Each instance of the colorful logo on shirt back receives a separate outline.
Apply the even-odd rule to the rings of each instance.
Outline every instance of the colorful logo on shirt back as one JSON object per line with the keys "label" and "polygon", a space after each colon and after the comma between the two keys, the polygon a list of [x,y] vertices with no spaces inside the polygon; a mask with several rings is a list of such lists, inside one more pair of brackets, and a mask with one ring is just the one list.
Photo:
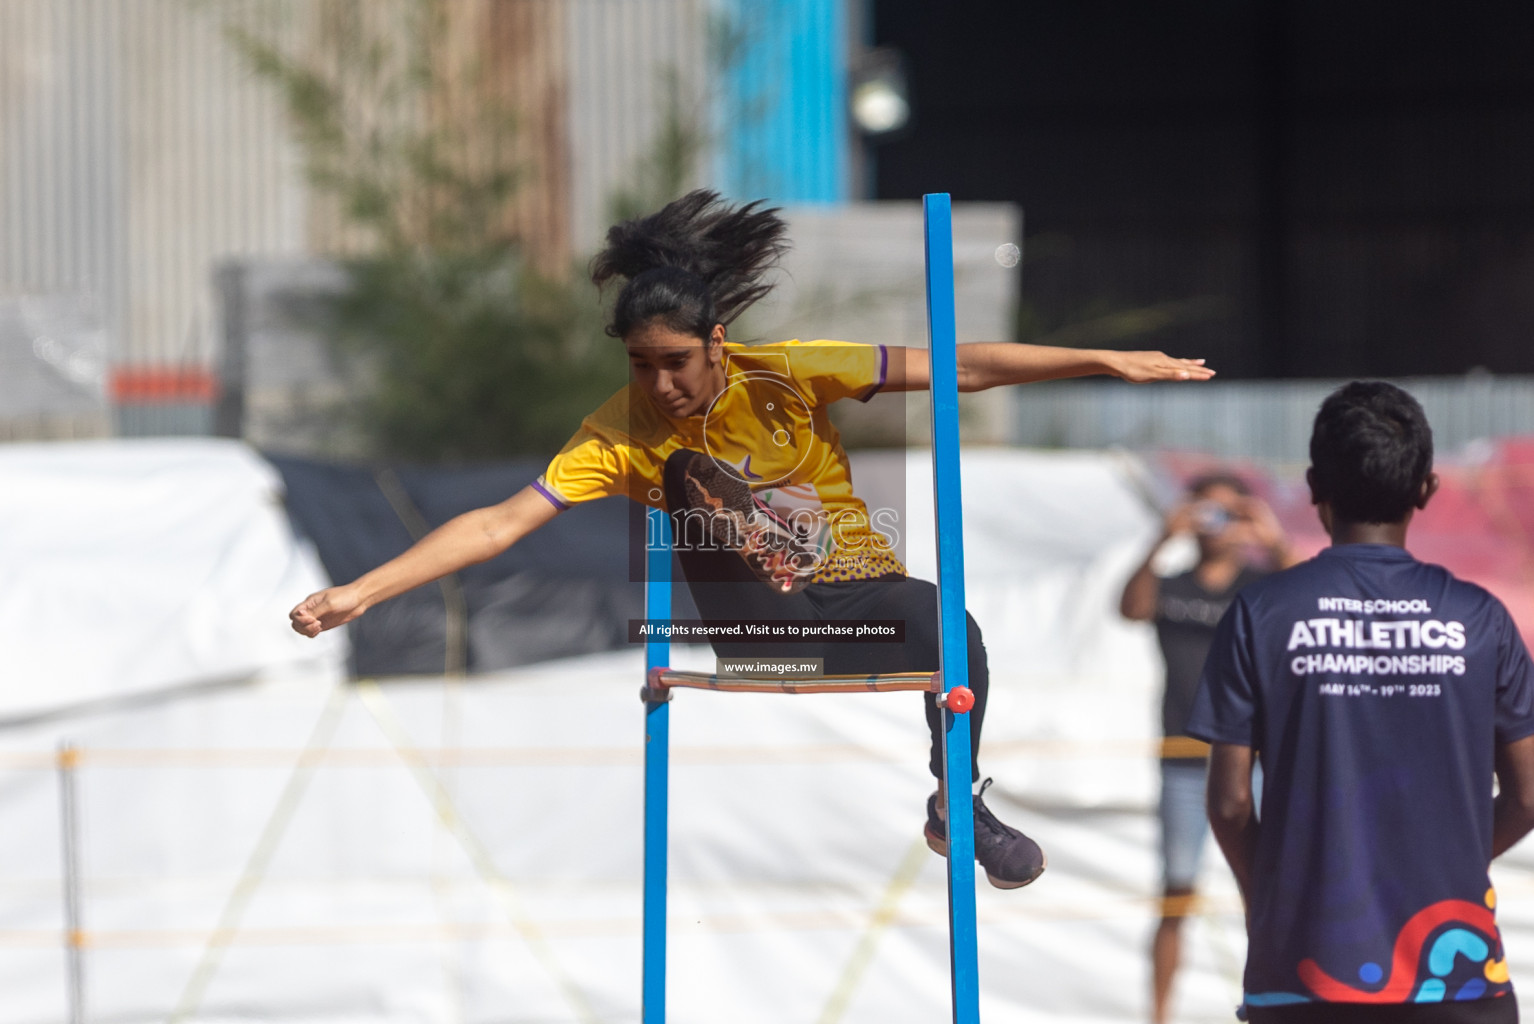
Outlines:
{"label": "colorful logo on shirt back", "polygon": [[[1319,1001],[1376,1004],[1426,1003],[1470,1000],[1499,995],[1507,989],[1508,971],[1494,919],[1495,892],[1488,889],[1484,907],[1464,900],[1446,900],[1430,905],[1412,916],[1397,935],[1388,972],[1378,962],[1360,964],[1356,975],[1365,988],[1332,977],[1313,958],[1302,961],[1296,970],[1300,979]],[[1295,993],[1273,992],[1248,994],[1246,1002],[1257,1007],[1313,1001],[1310,997]]]}

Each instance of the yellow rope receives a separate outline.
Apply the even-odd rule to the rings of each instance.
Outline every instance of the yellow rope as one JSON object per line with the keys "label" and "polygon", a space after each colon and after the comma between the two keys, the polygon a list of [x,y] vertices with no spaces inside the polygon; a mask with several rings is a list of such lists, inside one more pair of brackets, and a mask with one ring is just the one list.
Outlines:
{"label": "yellow rope", "polygon": [[[630,765],[642,763],[642,752],[628,747],[444,747],[416,749],[419,756],[426,764],[444,767],[508,767]],[[158,749],[144,748],[97,748],[77,751],[78,767],[152,768],[163,767],[286,767],[305,752],[289,748]],[[1208,756],[1208,745],[1184,736],[1160,740],[1128,739],[1082,740],[1001,740],[987,745],[987,759],[1146,758],[1194,758]],[[696,745],[674,748],[674,757],[696,764],[739,763],[755,760],[777,763],[802,757],[817,761],[831,759],[876,761],[909,760],[910,751],[851,744],[787,744],[717,747]],[[368,767],[392,766],[399,760],[396,752],[386,749],[362,748],[328,748],[309,754],[327,766]],[[0,771],[53,771],[58,765],[56,752],[7,752],[0,752]]]}
{"label": "yellow rope", "polygon": [[919,838],[911,844],[882,895],[880,902],[842,971],[819,1018],[818,1024],[837,1024],[843,1017],[876,952],[880,938],[895,920],[900,903],[912,886],[930,855],[924,838]]}
{"label": "yellow rope", "polygon": [[178,1024],[196,1012],[228,946],[232,941],[250,901],[260,884],[283,835],[306,790],[320,759],[319,755],[330,741],[344,711],[347,697],[345,685],[334,688],[291,772],[287,782],[220,915],[219,920],[170,1017],[169,1024]]}
{"label": "yellow rope", "polygon": [[[230,945],[275,947],[323,945],[382,945],[439,941],[464,941],[517,937],[522,934],[508,923],[459,922],[444,925],[420,923],[328,926],[242,927],[225,937]],[[977,916],[982,924],[1004,925],[1016,921],[1061,920],[1157,920],[1160,898],[1136,896],[1073,900],[1068,904],[982,905]],[[770,931],[799,932],[849,930],[868,923],[851,911],[826,909],[802,911],[760,911],[735,915],[713,914],[700,924],[703,931],[722,935]],[[213,933],[209,929],[85,929],[78,936],[84,949],[164,949],[203,945]],[[544,936],[574,939],[631,937],[641,933],[641,919],[635,916],[554,920],[541,928]],[[946,928],[947,904],[939,901],[913,910],[903,905],[890,910],[886,928]],[[66,936],[59,927],[28,929],[0,929],[0,948],[57,948]],[[1238,897],[1216,899],[1204,897],[1195,915],[1204,918],[1222,917],[1238,922],[1243,909]],[[786,888],[811,894],[823,891],[823,882],[808,882]],[[1513,887],[1505,880],[1498,891],[1509,893]],[[1518,892],[1534,892],[1534,884],[1526,884]]]}
{"label": "yellow rope", "polygon": [[359,697],[422,789],[442,823],[459,842],[480,876],[496,897],[511,924],[582,1021],[598,1024],[600,1019],[581,989],[560,965],[547,939],[523,906],[513,886],[496,868],[492,854],[475,836],[457,809],[450,795],[415,744],[390,703],[374,681],[365,681],[357,686]]}

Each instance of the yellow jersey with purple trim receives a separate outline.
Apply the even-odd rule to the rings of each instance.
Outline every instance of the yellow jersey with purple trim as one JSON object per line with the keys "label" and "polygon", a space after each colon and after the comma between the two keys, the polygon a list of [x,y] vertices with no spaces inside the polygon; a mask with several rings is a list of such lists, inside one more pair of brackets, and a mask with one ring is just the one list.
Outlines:
{"label": "yellow jersey with purple trim", "polygon": [[703,452],[749,484],[755,498],[786,518],[801,523],[808,514],[821,524],[821,556],[810,582],[846,581],[906,573],[889,537],[898,523],[893,509],[871,512],[853,492],[849,460],[826,408],[844,397],[867,401],[886,384],[889,353],[884,346],[821,340],[796,341],[759,345],[724,344],[725,388],[703,415],[677,419],[662,412],[638,384],[631,383],[590,415],[533,486],[560,509],[601,497],[623,495],[648,506],[665,509],[664,468],[667,458],[683,448]]}

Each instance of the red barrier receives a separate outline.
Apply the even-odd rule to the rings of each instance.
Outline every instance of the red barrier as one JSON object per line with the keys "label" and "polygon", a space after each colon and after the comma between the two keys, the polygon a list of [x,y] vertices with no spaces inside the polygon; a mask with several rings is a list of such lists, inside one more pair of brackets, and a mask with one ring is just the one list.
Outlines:
{"label": "red barrier", "polygon": [[113,402],[120,405],[205,403],[214,401],[220,393],[216,376],[207,369],[184,367],[118,367],[112,371],[109,381],[108,392]]}

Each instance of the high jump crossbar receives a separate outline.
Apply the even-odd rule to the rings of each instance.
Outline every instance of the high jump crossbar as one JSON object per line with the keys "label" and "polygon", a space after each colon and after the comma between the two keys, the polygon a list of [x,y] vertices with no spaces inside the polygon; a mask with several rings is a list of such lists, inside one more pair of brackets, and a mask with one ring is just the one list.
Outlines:
{"label": "high jump crossbar", "polygon": [[[963,557],[955,311],[951,205],[948,194],[928,194],[923,199],[930,370],[931,409],[940,627],[940,672],[871,676],[836,676],[801,679],[723,676],[670,670],[670,640],[657,636],[646,643],[645,726],[645,769],[642,1024],[664,1024],[666,975],[667,839],[669,777],[669,713],[672,688],[683,687],[726,691],[796,693],[913,690],[935,692],[944,711],[943,756],[949,848],[948,871],[951,995],[954,1024],[979,1024],[970,724],[968,714],[974,698],[969,688]],[[667,620],[671,613],[671,534],[669,517],[658,508],[647,511],[646,619]]]}

